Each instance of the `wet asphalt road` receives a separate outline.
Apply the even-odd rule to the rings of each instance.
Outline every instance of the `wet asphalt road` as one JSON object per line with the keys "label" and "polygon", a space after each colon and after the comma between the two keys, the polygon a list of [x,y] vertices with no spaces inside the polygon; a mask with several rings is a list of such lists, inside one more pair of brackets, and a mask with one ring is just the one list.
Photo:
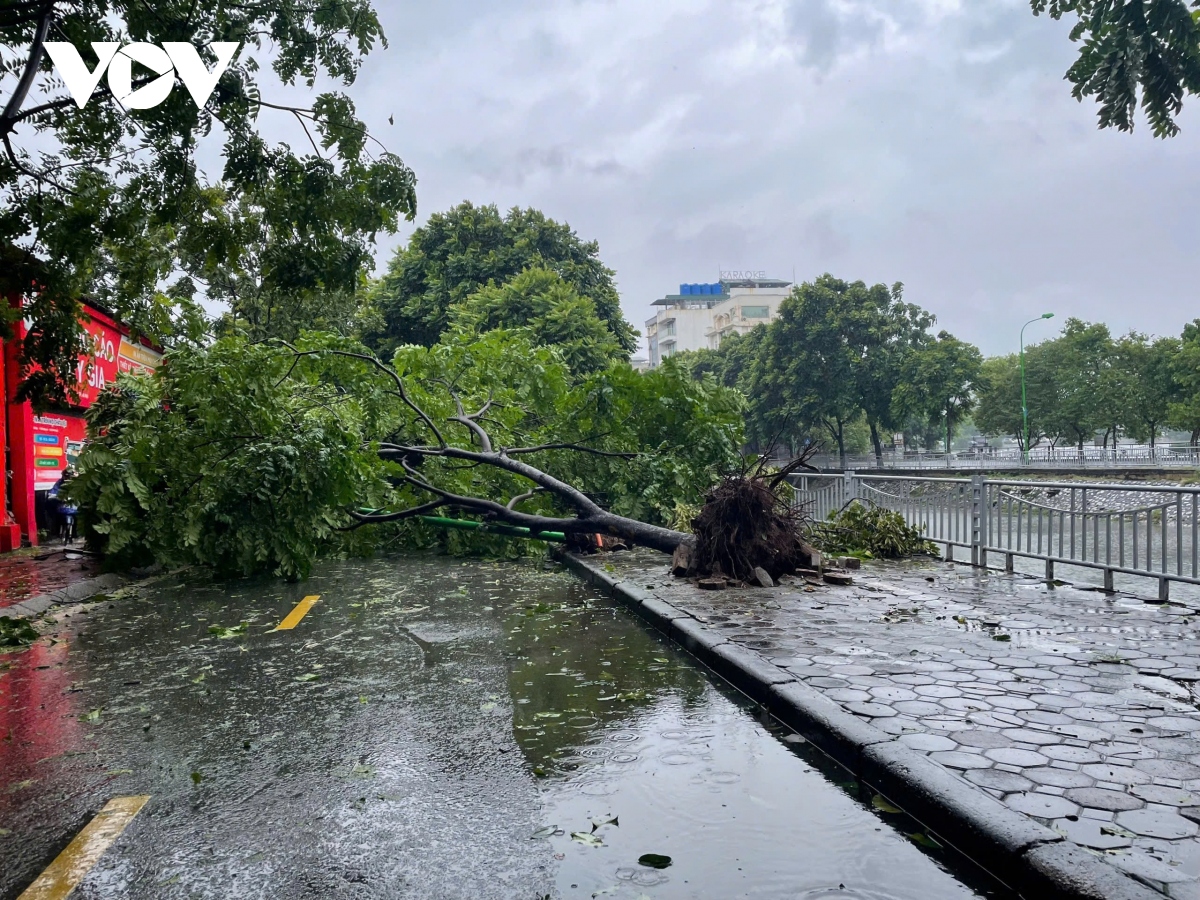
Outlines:
{"label": "wet asphalt road", "polygon": [[[328,563],[304,585],[166,579],[113,601],[62,609],[32,649],[0,657],[0,897],[16,897],[111,797],[148,793],[150,803],[71,896],[84,898],[371,897],[456,898],[628,897],[959,898],[1000,895],[967,868],[950,875],[940,854],[922,850],[917,824],[871,806],[818,771],[819,762],[758,722],[735,698],[715,687],[681,655],[556,568],[425,558]],[[293,631],[271,631],[304,595],[322,597]],[[637,865],[642,853],[667,854],[675,861],[663,872]]]}

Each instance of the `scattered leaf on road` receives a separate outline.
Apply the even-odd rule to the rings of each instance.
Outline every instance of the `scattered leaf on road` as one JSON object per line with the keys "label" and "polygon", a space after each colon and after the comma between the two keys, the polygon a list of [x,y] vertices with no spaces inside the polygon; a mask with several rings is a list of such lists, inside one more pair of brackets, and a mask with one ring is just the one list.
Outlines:
{"label": "scattered leaf on road", "polygon": [[209,626],[208,633],[222,639],[238,637],[246,635],[248,631],[249,622],[243,622],[238,625],[233,627],[227,627],[216,625]]}
{"label": "scattered leaf on road", "polygon": [[653,853],[641,855],[638,860],[639,864],[646,867],[657,869],[664,869],[668,867],[672,864],[672,858],[668,856]]}
{"label": "scattered leaf on road", "polygon": [[872,806],[879,811],[887,813],[902,813],[901,809],[893,805],[880,795],[877,794],[872,797]]}

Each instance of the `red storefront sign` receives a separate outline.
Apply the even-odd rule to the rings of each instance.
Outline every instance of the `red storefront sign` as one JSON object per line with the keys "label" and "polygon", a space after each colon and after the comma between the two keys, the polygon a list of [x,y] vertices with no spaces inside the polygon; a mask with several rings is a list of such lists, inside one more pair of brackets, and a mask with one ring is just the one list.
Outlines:
{"label": "red storefront sign", "polygon": [[80,395],[78,405],[85,408],[90,406],[107,384],[115,380],[118,370],[118,349],[122,340],[121,332],[94,317],[81,323],[85,333],[86,351],[80,355],[76,371],[77,389]]}
{"label": "red storefront sign", "polygon": [[[149,373],[161,362],[161,354],[145,345],[131,341],[111,320],[94,310],[88,310],[88,318],[82,322],[85,352],[80,354],[76,371],[79,410],[86,409],[95,401],[106,386],[115,381],[118,373]],[[34,416],[30,437],[30,476],[35,491],[48,490],[56,483],[67,466],[73,463],[82,449],[86,436],[86,423],[81,415],[64,412]]]}
{"label": "red storefront sign", "polygon": [[[5,499],[1,480],[0,497],[10,502],[0,504],[0,551],[19,546],[22,537],[37,546],[36,492],[51,489],[82,449],[87,434],[83,413],[120,374],[152,372],[160,363],[163,356],[146,341],[129,339],[127,330],[102,311],[84,303],[80,323],[84,334],[75,374],[78,400],[68,408],[35,415],[29,403],[12,403],[20,384],[19,341],[3,341],[4,378],[0,385],[0,403],[6,411],[0,422],[0,449],[7,445],[7,467],[11,474],[11,494]],[[23,338],[28,323],[17,321],[16,338]],[[14,306],[18,301],[8,298]]]}
{"label": "red storefront sign", "polygon": [[35,491],[50,490],[58,480],[67,466],[74,463],[82,450],[86,436],[86,422],[82,416],[68,414],[49,413],[33,417],[31,461],[33,466],[32,477]]}

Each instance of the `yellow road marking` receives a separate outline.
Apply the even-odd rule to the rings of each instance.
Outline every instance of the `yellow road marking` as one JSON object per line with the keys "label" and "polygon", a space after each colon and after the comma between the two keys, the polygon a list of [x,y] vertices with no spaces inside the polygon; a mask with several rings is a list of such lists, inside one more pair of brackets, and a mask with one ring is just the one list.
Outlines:
{"label": "yellow road marking", "polygon": [[319,599],[321,595],[309,595],[302,599],[274,630],[291,630],[301,621],[306,614]]}
{"label": "yellow road marking", "polygon": [[64,900],[86,875],[104,853],[117,839],[149,799],[149,796],[114,797],[84,828],[31,885],[19,896],[18,900]]}

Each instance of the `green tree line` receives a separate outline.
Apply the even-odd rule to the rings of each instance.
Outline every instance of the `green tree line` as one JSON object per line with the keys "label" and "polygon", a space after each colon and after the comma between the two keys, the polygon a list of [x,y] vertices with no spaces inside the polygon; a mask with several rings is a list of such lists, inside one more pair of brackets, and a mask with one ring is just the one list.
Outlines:
{"label": "green tree line", "polygon": [[[950,450],[956,431],[969,420],[985,435],[1025,441],[1019,354],[984,358],[978,349],[943,330],[933,333],[934,315],[904,300],[902,286],[843,281],[828,274],[794,288],[781,305],[777,320],[726,340],[719,349],[680,354],[696,378],[713,378],[744,393],[747,438],[757,450],[780,444],[795,452],[803,443],[816,442],[843,456],[870,448],[881,456],[885,436],[903,431],[906,446]],[[1106,325],[1070,318],[1059,336],[1025,348],[1025,366],[1030,446],[1082,446],[1098,437],[1106,448],[1121,436],[1154,446],[1166,428],[1187,432],[1193,444],[1200,442],[1200,318],[1186,325],[1180,337],[1153,338],[1135,331],[1115,339]]]}
{"label": "green tree line", "polygon": [[[1187,432],[1193,445],[1200,441],[1200,318],[1186,325],[1179,337],[1151,337],[1134,331],[1115,339],[1106,325],[1070,318],[1059,336],[1025,348],[1025,360],[1030,446],[1084,446],[1098,436],[1104,446],[1115,446],[1120,435],[1154,447],[1165,428]],[[1020,394],[1020,360],[1017,353],[985,360],[974,424],[986,434],[1012,436],[1024,447]]]}

